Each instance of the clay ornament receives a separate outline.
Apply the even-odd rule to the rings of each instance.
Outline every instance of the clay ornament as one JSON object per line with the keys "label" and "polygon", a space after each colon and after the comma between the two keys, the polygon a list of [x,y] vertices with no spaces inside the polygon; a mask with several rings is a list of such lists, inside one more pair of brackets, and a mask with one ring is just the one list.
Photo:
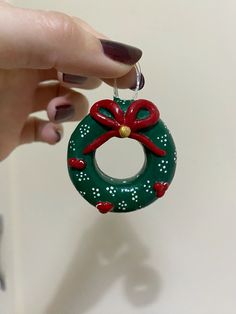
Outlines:
{"label": "clay ornament", "polygon": [[[107,99],[96,102],[91,108],[89,114],[78,124],[69,141],[67,162],[70,177],[76,189],[89,203],[93,205],[102,213],[115,212],[124,213],[140,209],[150,204],[165,194],[169,187],[174,176],[176,165],[176,151],[173,139],[169,131],[164,123],[160,118],[159,109],[151,102],[145,99],[133,100],[123,100],[115,96],[113,100]],[[113,178],[105,174],[98,166],[95,156],[96,149],[113,137],[128,138],[138,141],[142,144],[145,154],[145,162],[141,170],[134,177],[122,179]]]}

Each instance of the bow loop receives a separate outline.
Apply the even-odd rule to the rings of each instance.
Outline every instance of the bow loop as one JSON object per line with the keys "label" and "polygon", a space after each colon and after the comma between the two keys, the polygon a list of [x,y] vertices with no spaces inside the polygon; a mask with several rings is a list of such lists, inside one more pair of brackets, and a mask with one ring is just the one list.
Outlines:
{"label": "bow loop", "polygon": [[[147,100],[141,99],[134,101],[129,107],[126,113],[125,118],[125,124],[129,126],[132,130],[133,132],[153,125],[156,124],[160,116],[159,111],[155,105],[151,102]],[[149,114],[146,118],[140,119],[137,118],[138,113],[143,109],[146,110],[150,113]]]}
{"label": "bow loop", "polygon": [[[117,103],[116,105],[114,101],[107,99],[96,102],[91,108],[90,113],[90,114],[94,119],[103,125],[115,129],[119,128],[124,122],[124,113]],[[106,116],[102,113],[101,114],[100,109],[105,109],[113,115],[114,119],[111,118]]]}

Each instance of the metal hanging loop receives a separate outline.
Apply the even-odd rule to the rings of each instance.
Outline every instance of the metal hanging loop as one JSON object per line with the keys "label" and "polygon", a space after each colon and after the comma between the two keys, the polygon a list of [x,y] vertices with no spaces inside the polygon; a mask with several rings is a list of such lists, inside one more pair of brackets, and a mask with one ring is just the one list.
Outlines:
{"label": "metal hanging loop", "polygon": [[[140,85],[141,81],[142,74],[141,71],[141,67],[139,63],[138,62],[135,66],[136,74],[136,87],[134,91],[134,94],[132,98],[134,101],[137,98]],[[114,79],[114,96],[115,98],[119,98],[119,94],[117,85],[117,81],[118,80]]]}

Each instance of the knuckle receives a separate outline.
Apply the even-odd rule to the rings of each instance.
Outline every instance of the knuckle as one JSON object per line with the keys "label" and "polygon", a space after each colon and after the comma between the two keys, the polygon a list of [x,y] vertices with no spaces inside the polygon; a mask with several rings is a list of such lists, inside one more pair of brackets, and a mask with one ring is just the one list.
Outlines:
{"label": "knuckle", "polygon": [[69,40],[73,37],[75,33],[78,28],[74,21],[73,20],[69,15],[59,12],[58,12],[53,11],[49,12],[50,17],[48,20],[49,27],[53,35],[56,40],[65,41]]}

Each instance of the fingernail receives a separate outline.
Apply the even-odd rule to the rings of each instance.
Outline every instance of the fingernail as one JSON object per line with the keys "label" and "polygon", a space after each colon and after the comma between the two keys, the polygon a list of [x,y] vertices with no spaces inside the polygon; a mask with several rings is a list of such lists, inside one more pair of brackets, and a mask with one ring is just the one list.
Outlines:
{"label": "fingernail", "polygon": [[130,65],[132,65],[138,62],[142,55],[142,51],[139,49],[135,47],[121,43],[113,41],[102,39],[100,39],[103,49],[104,54],[113,60]]}
{"label": "fingernail", "polygon": [[[139,87],[138,91],[139,90],[140,90],[144,87],[145,83],[145,79],[142,73],[141,72]],[[132,88],[131,86],[130,89],[134,91],[135,90],[136,90],[137,85],[137,81],[134,86],[133,84]]]}
{"label": "fingernail", "polygon": [[78,84],[83,84],[87,79],[87,77],[75,75],[64,73],[63,74],[63,80],[65,83]]}
{"label": "fingernail", "polygon": [[56,106],[56,111],[54,119],[55,121],[60,122],[66,121],[73,117],[73,116],[75,112],[74,106],[70,104],[64,104],[66,105],[62,105]]}
{"label": "fingernail", "polygon": [[56,142],[60,142],[60,141],[62,137],[62,131],[60,130],[56,130],[55,132],[57,137]]}

